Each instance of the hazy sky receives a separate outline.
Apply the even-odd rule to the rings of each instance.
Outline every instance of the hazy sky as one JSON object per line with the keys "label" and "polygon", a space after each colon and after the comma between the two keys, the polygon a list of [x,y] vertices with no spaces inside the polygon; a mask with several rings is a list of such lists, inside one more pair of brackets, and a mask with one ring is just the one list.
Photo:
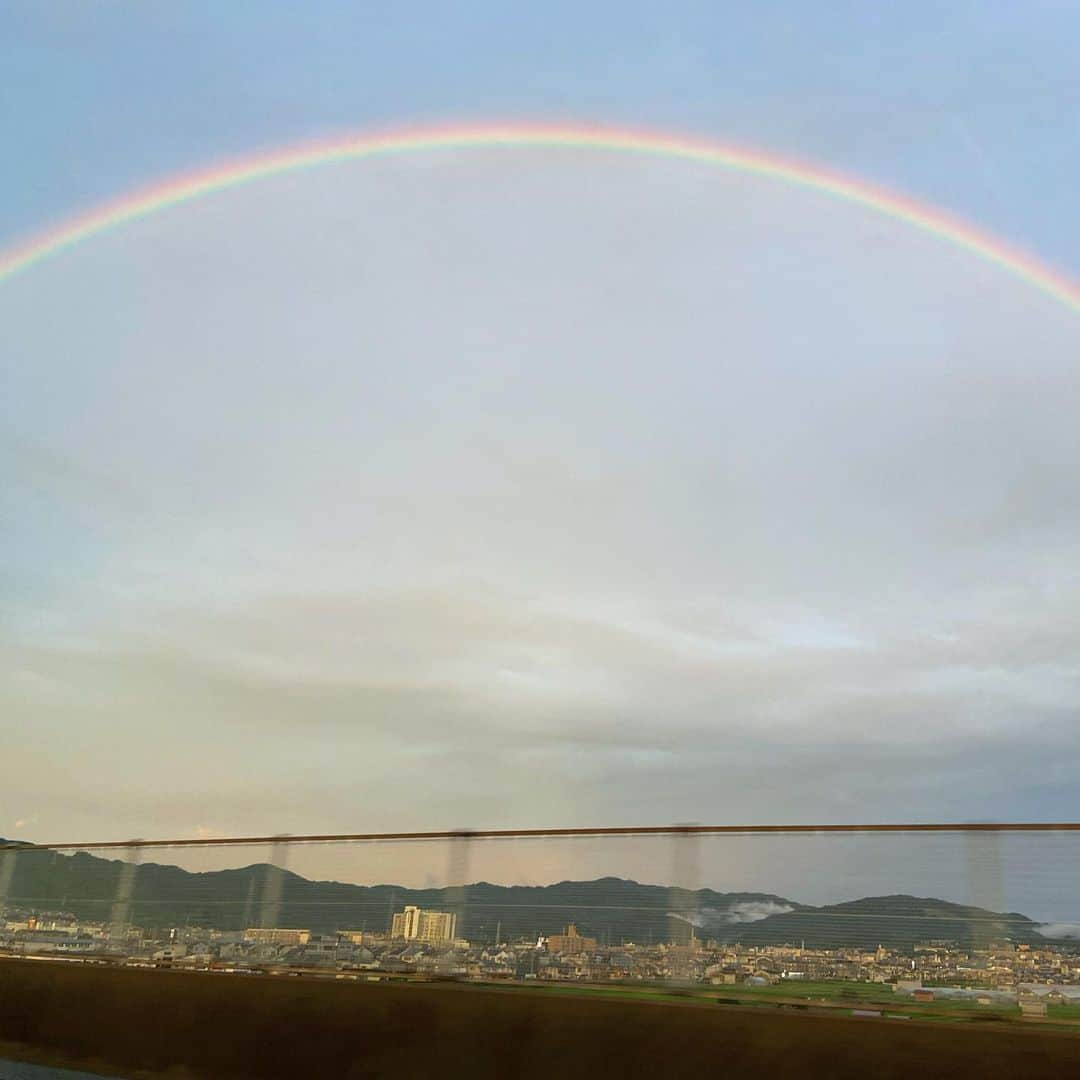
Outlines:
{"label": "hazy sky", "polygon": [[[443,152],[329,167],[217,194],[104,235],[0,285],[0,834],[32,838],[733,820],[1074,819],[1080,789],[1080,366],[1080,321],[1060,303],[925,233],[806,191],[696,165],[579,151]],[[543,5],[511,14],[505,5],[257,5],[13,3],[0,12],[0,125],[8,151],[0,178],[0,246],[141,183],[290,140],[396,123],[517,117],[647,123],[798,156],[906,190],[1079,274],[1080,14],[1072,4],[1035,4],[853,5]]]}

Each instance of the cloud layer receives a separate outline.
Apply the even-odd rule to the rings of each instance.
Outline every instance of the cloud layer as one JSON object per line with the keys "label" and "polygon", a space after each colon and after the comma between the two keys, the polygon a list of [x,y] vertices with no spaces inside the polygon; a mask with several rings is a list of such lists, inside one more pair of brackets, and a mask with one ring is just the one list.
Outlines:
{"label": "cloud layer", "polygon": [[888,220],[803,192],[685,164],[545,152],[432,155],[323,170],[221,195],[116,232],[7,284],[0,294],[5,341],[1,507],[5,517],[2,706],[19,769],[0,794],[3,821],[34,820],[41,835],[182,833],[689,820],[855,820],[1069,816],[1080,770],[1074,736],[1080,656],[1079,336],[1076,318],[987,265]]}

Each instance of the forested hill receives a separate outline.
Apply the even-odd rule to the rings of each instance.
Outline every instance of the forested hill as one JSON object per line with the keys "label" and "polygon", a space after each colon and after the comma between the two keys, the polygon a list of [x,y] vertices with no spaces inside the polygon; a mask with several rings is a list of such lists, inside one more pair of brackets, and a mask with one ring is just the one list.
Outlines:
{"label": "forested hill", "polygon": [[129,920],[139,925],[156,928],[186,924],[231,929],[262,925],[269,916],[276,924],[329,932],[344,928],[387,930],[392,913],[407,904],[459,912],[459,932],[471,940],[529,937],[558,932],[574,921],[581,933],[612,944],[686,940],[692,924],[699,938],[746,943],[909,947],[918,941],[945,940],[964,943],[1005,937],[1018,942],[1043,942],[1034,922],[1019,913],[1000,914],[938,900],[905,896],[872,897],[818,908],[772,894],[719,892],[709,889],[687,891],[611,877],[538,886],[501,886],[479,881],[461,889],[412,889],[392,884],[367,886],[331,881],[315,881],[263,864],[197,874],[169,864],[143,863],[123,882],[125,863],[84,853],[70,855],[47,851],[24,851],[8,856],[15,864],[6,889],[8,907],[69,911],[85,918],[109,920],[118,896],[130,889]]}

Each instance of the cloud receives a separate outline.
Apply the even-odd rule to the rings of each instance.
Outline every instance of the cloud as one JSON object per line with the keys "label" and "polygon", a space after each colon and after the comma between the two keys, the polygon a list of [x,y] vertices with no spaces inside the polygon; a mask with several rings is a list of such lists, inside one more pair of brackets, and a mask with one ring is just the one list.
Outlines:
{"label": "cloud", "polygon": [[789,913],[795,909],[789,905],[773,902],[744,902],[732,905],[725,914],[727,921],[733,923],[744,923],[758,921],[770,916]]}
{"label": "cloud", "polygon": [[[0,307],[13,364],[0,418],[35,434],[33,449],[3,459],[5,597],[0,700],[20,767],[4,794],[38,807],[51,835],[87,829],[117,836],[190,833],[193,807],[229,834],[474,825],[701,820],[838,820],[1053,815],[1074,803],[1079,762],[1071,733],[1080,678],[1080,504],[1069,481],[1080,462],[1076,318],[989,266],[897,224],[807,193],[690,165],[568,153],[475,154],[332,168],[223,194],[113,232],[3,286]],[[57,744],[87,766],[60,777]]]}
{"label": "cloud", "polygon": [[734,903],[730,907],[722,909],[703,907],[697,911],[689,914],[685,913],[669,912],[669,916],[688,923],[702,929],[723,924],[741,924],[759,921],[773,915],[786,914],[796,909],[792,906],[774,901],[748,901]]}
{"label": "cloud", "polygon": [[1080,924],[1059,922],[1039,925],[1035,930],[1042,936],[1053,939],[1070,938],[1080,938]]}

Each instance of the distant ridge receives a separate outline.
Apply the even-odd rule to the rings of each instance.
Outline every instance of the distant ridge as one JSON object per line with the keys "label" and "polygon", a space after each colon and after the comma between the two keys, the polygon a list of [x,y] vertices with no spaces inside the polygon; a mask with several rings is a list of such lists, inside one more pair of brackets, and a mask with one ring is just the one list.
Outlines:
{"label": "distant ridge", "polygon": [[[504,937],[532,937],[558,932],[573,920],[583,934],[610,945],[688,940],[692,925],[698,938],[761,945],[805,942],[809,946],[890,947],[908,949],[919,941],[946,940],[963,944],[1001,938],[1024,943],[1045,943],[1036,923],[1020,913],[998,913],[936,899],[900,895],[865,898],[817,908],[773,894],[676,889],[612,877],[539,886],[501,886],[479,881],[461,889],[413,889],[391,884],[367,886],[331,881],[313,881],[260,863],[236,869],[195,873],[170,865],[143,862],[134,875],[130,920],[138,925],[156,928],[185,924],[235,930],[259,924],[268,884],[275,876],[281,885],[277,924],[328,932],[347,927],[386,931],[392,913],[407,904],[460,911],[459,931],[471,940],[493,940],[498,926]],[[83,918],[108,920],[126,863],[81,852],[71,855],[43,850],[19,851],[7,890],[7,906],[69,911]]]}

